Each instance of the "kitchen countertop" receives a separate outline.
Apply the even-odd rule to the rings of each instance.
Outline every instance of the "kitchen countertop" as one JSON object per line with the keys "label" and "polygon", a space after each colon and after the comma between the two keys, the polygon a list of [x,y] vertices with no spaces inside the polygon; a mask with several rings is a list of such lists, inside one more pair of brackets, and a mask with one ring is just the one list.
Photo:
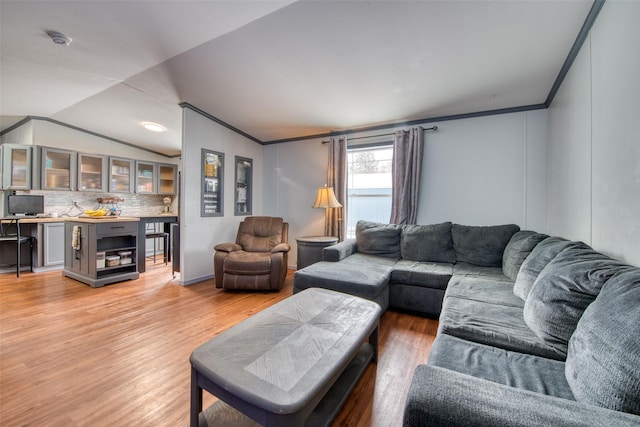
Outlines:
{"label": "kitchen countertop", "polygon": [[[40,217],[20,217],[20,223],[52,223],[68,221],[91,222],[99,222],[119,220],[122,221],[138,221],[145,218],[168,217],[177,217],[177,214],[169,213],[162,213],[154,215],[138,215],[116,216],[94,217],[69,217],[65,216],[61,217],[48,217],[44,216]],[[7,220],[10,218],[2,218],[2,220]]]}
{"label": "kitchen countertop", "polygon": [[[19,220],[20,223],[45,223],[64,222],[65,219],[71,219],[67,217],[20,217]],[[8,221],[16,217],[7,217],[5,218],[0,218],[4,221]]]}
{"label": "kitchen countertop", "polygon": [[114,222],[139,222],[140,218],[136,217],[116,216],[107,216],[93,217],[89,216],[85,217],[79,216],[81,217],[74,217],[62,218],[66,221],[82,222],[91,223]]}

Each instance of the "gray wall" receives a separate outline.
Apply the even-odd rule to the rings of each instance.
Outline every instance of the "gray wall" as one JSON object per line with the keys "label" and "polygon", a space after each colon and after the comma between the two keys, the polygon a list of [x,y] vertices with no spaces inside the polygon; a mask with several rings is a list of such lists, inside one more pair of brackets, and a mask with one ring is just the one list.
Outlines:
{"label": "gray wall", "polygon": [[548,232],[588,243],[596,249],[635,265],[640,265],[640,87],[638,80],[640,74],[640,50],[637,43],[640,38],[640,2],[607,1],[604,6],[578,56],[549,109],[549,131],[547,191],[547,216]]}

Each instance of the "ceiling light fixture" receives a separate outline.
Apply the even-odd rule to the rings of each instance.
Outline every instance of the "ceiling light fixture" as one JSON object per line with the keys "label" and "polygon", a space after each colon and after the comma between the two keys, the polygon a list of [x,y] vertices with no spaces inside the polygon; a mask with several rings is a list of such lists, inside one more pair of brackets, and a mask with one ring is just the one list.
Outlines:
{"label": "ceiling light fixture", "polygon": [[64,34],[56,31],[47,31],[47,33],[54,43],[60,45],[64,45],[68,46],[71,42],[73,40]]}
{"label": "ceiling light fixture", "polygon": [[145,122],[141,124],[144,128],[150,131],[157,132],[162,132],[167,131],[165,127],[159,124],[151,122]]}

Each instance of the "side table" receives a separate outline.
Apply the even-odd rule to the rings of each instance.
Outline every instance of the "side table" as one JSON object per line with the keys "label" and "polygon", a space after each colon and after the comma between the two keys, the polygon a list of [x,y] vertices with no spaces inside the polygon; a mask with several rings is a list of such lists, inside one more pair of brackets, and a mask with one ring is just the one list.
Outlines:
{"label": "side table", "polygon": [[322,260],[322,253],[324,248],[337,243],[338,239],[337,237],[327,236],[307,236],[296,238],[297,246],[297,269],[299,270],[307,266]]}

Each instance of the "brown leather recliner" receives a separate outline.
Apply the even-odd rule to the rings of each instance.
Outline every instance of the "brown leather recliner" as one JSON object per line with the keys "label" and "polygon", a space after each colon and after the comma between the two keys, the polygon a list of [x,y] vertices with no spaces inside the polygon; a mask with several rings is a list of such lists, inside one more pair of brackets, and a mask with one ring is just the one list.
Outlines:
{"label": "brown leather recliner", "polygon": [[288,253],[290,249],[288,242],[288,224],[279,217],[254,216],[256,217],[247,217],[240,223],[235,243],[222,243],[214,246],[214,275],[216,288],[252,290],[279,290],[283,285],[287,270]]}

